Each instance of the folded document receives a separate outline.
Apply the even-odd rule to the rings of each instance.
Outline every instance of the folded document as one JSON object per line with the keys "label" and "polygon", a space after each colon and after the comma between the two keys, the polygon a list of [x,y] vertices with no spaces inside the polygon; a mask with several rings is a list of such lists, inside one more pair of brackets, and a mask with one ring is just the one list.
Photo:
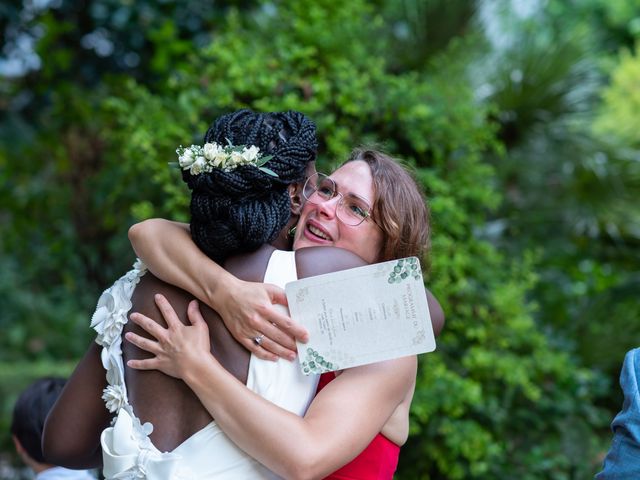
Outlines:
{"label": "folded document", "polygon": [[436,347],[420,265],[416,257],[405,258],[308,278],[289,283],[285,287],[291,317],[305,326],[309,332],[309,343],[298,343],[298,358],[304,374],[328,372],[409,355],[413,355],[433,351]]}

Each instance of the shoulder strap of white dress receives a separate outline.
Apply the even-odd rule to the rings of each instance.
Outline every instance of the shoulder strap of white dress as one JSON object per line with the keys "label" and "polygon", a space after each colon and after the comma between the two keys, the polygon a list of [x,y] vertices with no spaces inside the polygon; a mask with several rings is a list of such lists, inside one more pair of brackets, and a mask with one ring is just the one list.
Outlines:
{"label": "shoulder strap of white dress", "polygon": [[264,283],[269,283],[274,284],[284,289],[285,284],[298,279],[295,258],[295,252],[291,251],[274,250],[269,260],[267,268],[264,277]]}

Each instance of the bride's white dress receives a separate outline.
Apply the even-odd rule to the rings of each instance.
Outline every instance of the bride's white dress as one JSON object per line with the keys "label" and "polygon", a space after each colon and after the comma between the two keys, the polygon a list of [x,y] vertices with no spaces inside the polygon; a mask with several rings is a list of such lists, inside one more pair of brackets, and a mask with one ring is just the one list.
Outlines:
{"label": "bride's white dress", "polygon": [[[146,267],[138,260],[132,269],[101,295],[90,325],[97,333],[96,342],[102,346],[101,358],[105,371],[108,385],[103,394],[107,409],[116,414],[112,426],[104,430],[101,436],[103,455],[103,474],[106,479],[133,479],[146,478],[151,480],[206,479],[269,479],[278,477],[235,445],[213,421],[170,452],[160,452],[150,441],[149,435],[154,427],[149,423],[141,424],[128,400],[121,346],[123,328],[127,321],[127,314],[131,308],[131,296],[139,280],[146,271]],[[277,362],[262,361],[252,355],[250,360],[247,387],[276,404],[299,415],[303,415],[314,396],[318,380],[318,375],[304,376],[297,363],[281,360]],[[275,250],[270,258],[264,281],[283,287],[286,283],[297,279],[294,253]]]}

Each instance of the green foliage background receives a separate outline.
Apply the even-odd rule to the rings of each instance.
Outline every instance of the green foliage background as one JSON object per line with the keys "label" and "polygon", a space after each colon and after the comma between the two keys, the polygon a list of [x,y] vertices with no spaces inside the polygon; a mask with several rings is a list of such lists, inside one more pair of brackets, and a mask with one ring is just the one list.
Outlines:
{"label": "green foliage background", "polygon": [[[237,1],[205,9],[200,2],[96,1],[55,2],[46,7],[8,1],[1,20],[8,58],[21,35],[33,36],[41,65],[19,76],[0,78],[0,206],[0,297],[0,389],[4,426],[17,391],[45,371],[64,375],[92,341],[87,322],[99,293],[134,262],[125,232],[133,222],[156,215],[187,221],[188,193],[176,172],[167,167],[177,145],[198,141],[216,115],[246,106],[257,110],[300,109],[316,121],[321,141],[321,165],[326,171],[342,161],[355,145],[377,143],[409,164],[426,190],[432,211],[433,242],[427,283],[445,308],[447,322],[436,353],[423,356],[412,410],[411,437],[402,452],[398,478],[559,479],[587,478],[597,471],[610,438],[607,426],[621,402],[615,383],[624,353],[640,339],[638,249],[640,226],[635,200],[640,189],[638,84],[640,68],[634,41],[640,33],[640,4],[636,1],[544,2],[524,13],[507,2],[474,2],[458,0],[321,0]],[[4,451],[11,450],[6,434],[1,432]]]}

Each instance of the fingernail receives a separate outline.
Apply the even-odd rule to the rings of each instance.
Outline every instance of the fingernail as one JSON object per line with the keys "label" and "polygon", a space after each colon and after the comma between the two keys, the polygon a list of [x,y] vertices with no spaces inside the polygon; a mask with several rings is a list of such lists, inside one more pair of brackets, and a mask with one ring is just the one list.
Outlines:
{"label": "fingernail", "polygon": [[295,354],[290,354],[288,357],[288,358],[290,361],[294,361],[296,358],[296,354],[294,353]]}

